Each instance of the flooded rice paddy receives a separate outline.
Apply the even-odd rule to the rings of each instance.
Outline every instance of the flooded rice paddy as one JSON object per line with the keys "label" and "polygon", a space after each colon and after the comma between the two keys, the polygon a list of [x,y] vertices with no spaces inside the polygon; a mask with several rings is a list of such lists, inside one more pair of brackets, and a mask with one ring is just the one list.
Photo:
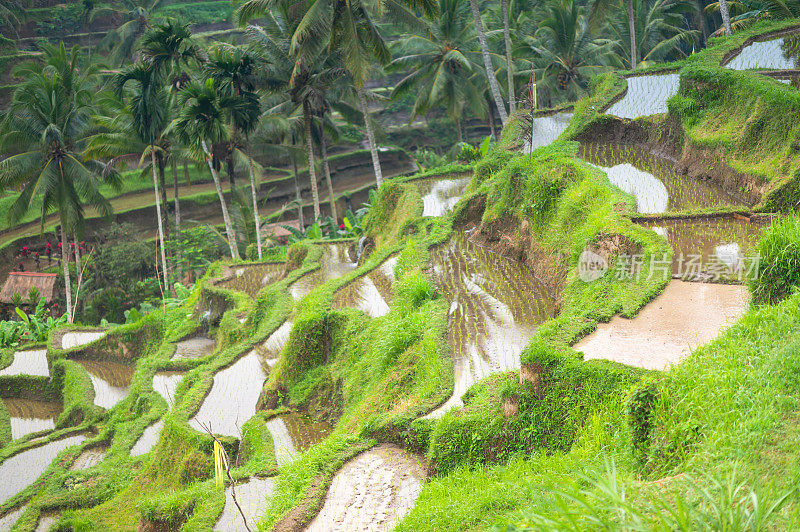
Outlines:
{"label": "flooded rice paddy", "polygon": [[466,188],[470,181],[470,176],[459,176],[461,177],[447,178],[425,179],[413,181],[418,187],[422,196],[423,204],[423,216],[440,216],[452,209],[462,196]]}
{"label": "flooded rice paddy", "polygon": [[47,468],[60,452],[85,440],[85,435],[76,435],[51,442],[44,445],[27,450],[10,457],[0,464],[0,479],[4,479],[0,484],[0,505],[4,502],[34,482]]}
{"label": "flooded rice paddy", "polygon": [[2,400],[5,405],[10,417],[12,438],[17,439],[29,434],[45,430],[51,430],[55,428],[55,422],[62,410],[62,403],[27,399],[21,399],[7,398]]}
{"label": "flooded rice paddy", "polygon": [[295,300],[300,299],[318,286],[326,282],[337,278],[356,269],[357,265],[355,255],[348,244],[329,244],[324,246],[324,250],[323,255],[320,260],[320,267],[303,276],[291,284],[289,288],[290,293]]}
{"label": "flooded rice paddy", "polygon": [[176,349],[172,359],[189,358],[200,358],[209,355],[214,351],[216,344],[214,339],[203,336],[198,336],[180,341],[176,344]]}
{"label": "flooded rice paddy", "polygon": [[264,361],[270,366],[274,366],[279,359],[280,353],[288,341],[293,325],[292,320],[286,320],[266,339],[260,348]]}
{"label": "flooded rice paddy", "polygon": [[111,361],[87,360],[74,360],[83,365],[89,374],[95,393],[94,404],[109,410],[127,396],[134,371],[134,367]]}
{"label": "flooded rice paddy", "polygon": [[241,426],[251,417],[255,414],[257,402],[267,375],[267,371],[263,365],[263,360],[255,349],[240,358],[230,366],[215,373],[212,388],[204,400],[199,410],[190,423],[193,428],[201,430],[200,425],[209,426],[215,434],[240,437]]}
{"label": "flooded rice paddy", "polygon": [[265,264],[241,266],[231,268],[231,277],[219,282],[219,286],[225,288],[242,292],[248,294],[251,298],[255,298],[259,291],[265,286],[280,279],[283,275],[284,267],[283,263],[277,263],[273,264]]}
{"label": "flooded rice paddy", "polygon": [[674,171],[674,163],[654,156],[645,150],[636,146],[613,144],[582,144],[580,148],[580,157],[603,170],[608,176],[610,182],[625,192],[635,197],[637,212],[652,214],[704,208],[743,205],[740,201],[726,193],[722,188],[711,183],[700,181]]}
{"label": "flooded rice paddy", "polygon": [[493,373],[520,368],[520,353],[538,326],[553,314],[554,306],[544,287],[526,266],[501,256],[468,241],[464,234],[456,234],[448,244],[431,250],[431,260],[437,285],[449,306],[448,338],[453,354],[455,374],[454,394],[448,401],[429,416],[436,417],[453,407],[461,405],[461,397],[472,384]]}
{"label": "flooded rice paddy", "polygon": [[107,452],[108,448],[104,446],[99,447],[94,447],[84,450],[76,459],[70,468],[72,471],[87,469],[96,465],[97,465],[103,461]]}
{"label": "flooded rice paddy", "polygon": [[57,512],[47,512],[41,514],[35,530],[35,532],[49,532],[52,527],[57,523],[60,518],[61,513]]}
{"label": "flooded rice paddy", "polygon": [[[236,498],[244,513],[251,531],[256,529],[256,523],[268,506],[268,501],[275,489],[275,478],[264,478],[252,477],[245,481],[236,482]],[[215,525],[214,530],[229,532],[245,532],[249,529],[244,525],[242,516],[233,500],[232,489],[229,485],[225,491],[225,504],[223,512]]]}
{"label": "flooded rice paddy", "polygon": [[529,153],[533,149],[550,145],[566,130],[573,116],[573,112],[560,112],[552,115],[535,117],[533,120],[533,126],[524,133],[529,140],[524,147],[524,153]]}
{"label": "flooded rice paddy", "polygon": [[668,74],[633,76],[627,78],[627,91],[623,98],[614,104],[607,110],[606,114],[628,119],[633,119],[667,112],[667,100],[678,92],[679,84],[679,74]]}
{"label": "flooded rice paddy", "polygon": [[86,345],[102,338],[107,335],[107,331],[74,331],[72,332],[68,332],[63,335],[61,341],[61,347],[66,350],[75,348]]}
{"label": "flooded rice paddy", "polygon": [[27,375],[48,377],[50,374],[47,359],[47,349],[37,349],[39,350],[19,351],[14,353],[14,357],[12,363],[8,366],[0,371],[0,376],[8,376]]}
{"label": "flooded rice paddy", "polygon": [[0,517],[0,530],[5,531],[10,530],[14,524],[22,515],[25,512],[26,508],[25,506],[18,508],[11,511],[2,517]]}
{"label": "flooded rice paddy", "polygon": [[162,429],[165,423],[161,420],[159,420],[147,427],[131,449],[130,455],[134,457],[140,456],[149,453],[158,441]]}
{"label": "flooded rice paddy", "polygon": [[755,262],[756,245],[767,226],[763,223],[730,217],[667,220],[655,222],[641,222],[644,226],[653,230],[667,239],[673,249],[672,275],[686,280],[699,281],[710,280],[742,281],[753,275],[752,269],[758,266]]}
{"label": "flooded rice paddy", "polygon": [[413,506],[422,488],[426,467],[423,459],[392,445],[382,445],[357,456],[348,462],[337,472],[332,481],[322,508],[306,530],[310,532],[369,530],[391,530]]}
{"label": "flooded rice paddy", "polygon": [[735,70],[748,70],[752,69],[769,70],[778,70],[797,69],[800,64],[800,35],[794,34],[788,36],[770,40],[754,42],[744,47],[739,54],[735,56],[723,66]]}
{"label": "flooded rice paddy", "polygon": [[746,310],[748,303],[748,292],[745,287],[734,285],[695,283],[673,280],[657,298],[645,306],[634,319],[615,317],[608,323],[599,325],[595,332],[578,342],[573,348],[584,353],[584,360],[603,359],[648,369],[663,370],[683,360],[693,349],[715,338],[721,330],[736,321]]}
{"label": "flooded rice paddy", "polygon": [[180,381],[184,377],[184,372],[174,371],[159,371],[154,376],[152,385],[154,390],[163,397],[170,407],[175,403],[175,392]]}
{"label": "flooded rice paddy", "polygon": [[367,274],[356,279],[341,288],[333,295],[332,308],[344,308],[349,307],[358,309],[372,317],[379,317],[388,313],[393,297],[392,286],[395,280],[394,269],[398,260],[397,256],[392,256],[376,268]]}
{"label": "flooded rice paddy", "polygon": [[300,452],[304,451],[321,441],[331,433],[333,426],[326,422],[317,422],[305,414],[294,412],[276,417],[269,420],[267,424],[273,439],[275,454],[278,465],[282,467],[289,464],[295,460]]}

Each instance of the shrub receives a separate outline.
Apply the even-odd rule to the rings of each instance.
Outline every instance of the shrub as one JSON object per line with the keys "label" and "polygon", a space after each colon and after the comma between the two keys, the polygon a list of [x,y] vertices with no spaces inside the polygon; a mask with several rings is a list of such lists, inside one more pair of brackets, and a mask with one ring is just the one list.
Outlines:
{"label": "shrub", "polygon": [[750,282],[750,287],[753,304],[774,304],[791,294],[792,290],[800,284],[800,216],[793,214],[784,221],[774,225],[766,231],[759,244],[760,264],[758,273]]}

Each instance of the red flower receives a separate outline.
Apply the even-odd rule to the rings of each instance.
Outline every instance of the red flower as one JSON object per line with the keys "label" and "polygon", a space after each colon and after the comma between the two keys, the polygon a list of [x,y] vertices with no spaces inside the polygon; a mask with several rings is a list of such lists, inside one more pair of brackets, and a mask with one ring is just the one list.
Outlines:
{"label": "red flower", "polygon": [[339,227],[339,229],[343,230],[344,228],[345,230],[345,226],[344,224],[340,224]]}

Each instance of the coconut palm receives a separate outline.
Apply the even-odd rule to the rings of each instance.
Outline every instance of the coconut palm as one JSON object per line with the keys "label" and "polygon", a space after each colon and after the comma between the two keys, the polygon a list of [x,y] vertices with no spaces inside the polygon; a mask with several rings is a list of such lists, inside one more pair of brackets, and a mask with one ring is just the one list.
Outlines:
{"label": "coconut palm", "polygon": [[552,2],[546,8],[546,15],[535,34],[524,38],[517,51],[524,58],[529,58],[535,79],[544,104],[551,104],[561,100],[574,100],[585,94],[589,80],[593,75],[608,69],[606,57],[614,43],[607,39],[597,39],[592,34],[586,9],[573,0],[565,0],[561,2]]}
{"label": "coconut palm", "polygon": [[[672,0],[633,0],[635,24],[637,35],[635,40],[627,39],[630,26],[623,16],[612,17],[607,28],[608,34],[614,42],[609,59],[624,68],[635,68],[685,55],[681,45],[689,46],[699,32],[688,28],[686,15],[694,12],[695,8],[694,4]],[[635,54],[631,54],[629,48],[625,45],[628,41],[637,43],[638,49]],[[639,58],[639,63],[633,64],[628,61],[634,56]]]}
{"label": "coconut palm", "polygon": [[[291,53],[291,38],[295,32],[289,18],[280,13],[270,15],[266,24],[261,28],[249,27],[248,31],[251,37],[253,45],[268,66],[262,73],[262,81],[266,87],[276,91],[285,93],[289,102],[300,110],[302,118],[302,136],[305,141],[315,220],[319,220],[321,215],[314,149],[315,132],[318,127],[314,125],[332,106],[327,96],[347,77],[348,72],[343,68],[336,65],[335,57],[327,54],[323,48],[317,57],[313,58],[306,56],[303,60],[304,66],[299,66],[300,59]],[[328,170],[326,174],[332,208],[335,208]],[[286,116],[293,114],[288,106],[284,106],[283,112]],[[289,69],[291,69],[290,77],[286,78]],[[317,135],[317,139],[325,140]]]}
{"label": "coconut palm", "polygon": [[516,100],[514,80],[514,69],[512,53],[509,18],[508,0],[501,0],[501,15],[503,23],[504,46],[505,48],[506,64],[509,106],[510,113],[514,113],[516,108]]}
{"label": "coconut palm", "polygon": [[[391,56],[388,47],[373,20],[373,13],[382,16],[387,20],[421,25],[417,12],[429,17],[436,16],[436,0],[380,0],[370,3],[352,2],[348,0],[310,0],[300,14],[291,39],[291,52],[295,58],[295,70],[293,78],[319,56],[322,48],[327,47],[329,51],[340,53],[344,67],[348,70],[356,88],[359,105],[363,115],[377,184],[381,185],[382,175],[373,126],[369,118],[365,86],[373,61],[385,66],[390,62]],[[276,0],[246,0],[235,12],[241,24],[258,17],[264,16],[280,2]]]}
{"label": "coconut palm", "polygon": [[[203,59],[202,49],[194,42],[188,25],[170,20],[162,24],[157,24],[145,32],[141,39],[140,46],[142,57],[157,72],[170,78],[170,107],[174,108],[175,94],[189,81],[184,69]],[[171,138],[162,144],[166,157],[170,162],[173,183],[176,241],[180,239],[181,222],[180,199],[177,168],[178,154],[181,150],[176,138]],[[164,205],[165,227],[169,235],[167,215],[166,185],[162,164],[159,173],[162,197]],[[178,256],[179,278],[181,273],[180,269],[182,262]]]}
{"label": "coconut palm", "polygon": [[[43,228],[46,216],[52,212],[57,212],[61,227],[62,259],[68,320],[73,318],[71,281],[69,272],[68,233],[81,234],[84,227],[84,204],[91,205],[100,215],[111,215],[111,205],[100,192],[100,164],[83,156],[82,147],[90,130],[95,72],[91,67],[81,68],[78,46],[68,52],[62,42],[59,46],[46,46],[44,63],[28,71],[25,80],[15,91],[2,123],[2,145],[5,152],[14,154],[0,162],[0,186],[7,189],[18,188],[22,190],[7,213],[10,222],[17,222],[33,208],[37,208]],[[112,172],[105,176],[105,180],[118,187],[120,183],[117,173]]]}
{"label": "coconut palm", "polygon": [[480,72],[481,53],[476,50],[477,41],[474,27],[469,18],[469,4],[464,0],[439,0],[439,16],[428,23],[428,29],[421,34],[408,36],[393,44],[392,49],[398,56],[392,62],[391,69],[408,74],[398,82],[393,91],[393,98],[413,92],[416,96],[410,119],[426,113],[431,109],[441,104],[458,128],[459,141],[463,141],[461,122],[464,109],[469,108],[476,114],[485,114],[486,108],[481,94],[482,88],[475,74]]}
{"label": "coconut palm", "polygon": [[99,46],[111,50],[109,58],[113,64],[120,65],[132,56],[139,39],[157,18],[156,11],[171,1],[169,0],[122,0],[118,3],[109,3],[94,8],[91,16],[92,20],[104,15],[121,16],[123,21],[121,25],[108,33],[104,39],[100,42]]}
{"label": "coconut palm", "polygon": [[140,41],[139,48],[143,59],[152,65],[157,71],[170,77],[170,84],[173,90],[180,90],[181,85],[187,81],[184,69],[193,63],[203,60],[203,54],[201,48],[192,38],[192,34],[188,24],[181,24],[173,20],[169,20],[163,23],[156,24],[145,32]]}
{"label": "coconut palm", "polygon": [[495,76],[494,69],[486,35],[481,17],[480,11],[477,0],[470,0],[470,5],[477,34],[487,78],[493,98],[501,120],[502,124],[506,123],[508,117],[506,108],[501,95],[499,85]]}
{"label": "coconut palm", "polygon": [[[710,3],[706,8],[707,12],[719,11],[723,21],[723,26],[728,34],[732,33],[734,29],[741,29],[746,28],[761,20],[779,20],[800,18],[800,3],[796,0],[740,0],[730,3],[723,1]],[[733,18],[730,17],[733,12]]]}
{"label": "coconut palm", "polygon": [[208,78],[203,83],[191,81],[178,95],[178,114],[171,124],[169,129],[176,132],[183,143],[189,147],[198,159],[205,159],[213,178],[220,202],[226,234],[231,255],[234,260],[240,260],[235,230],[232,224],[227,205],[222,189],[218,171],[220,162],[219,147],[227,145],[229,134],[224,108],[226,103],[219,95],[213,79]]}
{"label": "coconut palm", "polygon": [[158,230],[164,287],[166,291],[169,285],[166,258],[165,233],[161,207],[162,197],[159,191],[159,181],[157,170],[163,174],[164,158],[161,145],[164,140],[166,127],[169,120],[169,98],[161,77],[153,65],[138,62],[119,73],[115,78],[113,84],[118,96],[124,98],[126,85],[131,88],[127,93],[127,101],[133,128],[139,138],[148,148],[143,151],[142,157],[150,156],[158,224]]}

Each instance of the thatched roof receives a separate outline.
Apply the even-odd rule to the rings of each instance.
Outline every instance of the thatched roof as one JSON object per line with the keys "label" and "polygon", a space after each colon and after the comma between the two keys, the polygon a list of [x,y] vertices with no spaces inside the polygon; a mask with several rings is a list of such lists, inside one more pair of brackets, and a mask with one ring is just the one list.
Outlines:
{"label": "thatched roof", "polygon": [[0,303],[12,303],[12,298],[15,294],[19,294],[26,301],[31,288],[36,288],[40,296],[48,303],[52,302],[54,298],[57,275],[52,273],[22,272],[11,272],[8,277],[0,293]]}
{"label": "thatched roof", "polygon": [[290,231],[280,226],[288,226],[293,227],[299,230],[300,226],[299,220],[295,219],[296,220],[289,220],[277,223],[267,224],[262,227],[262,236],[271,236],[276,238],[283,237],[287,237],[291,235]]}

